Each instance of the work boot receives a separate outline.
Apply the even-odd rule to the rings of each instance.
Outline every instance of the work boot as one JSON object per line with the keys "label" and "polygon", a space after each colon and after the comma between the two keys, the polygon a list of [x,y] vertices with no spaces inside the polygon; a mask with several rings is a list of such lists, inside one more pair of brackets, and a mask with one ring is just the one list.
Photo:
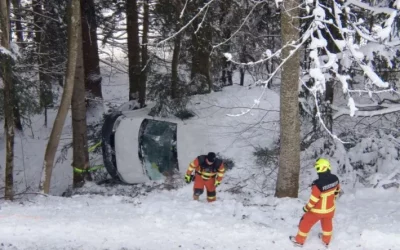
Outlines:
{"label": "work boot", "polygon": [[301,247],[304,245],[302,244],[298,242],[297,242],[295,238],[297,237],[294,236],[289,236],[289,239],[293,242],[295,246]]}
{"label": "work boot", "polygon": [[199,196],[195,195],[193,195],[193,199],[195,200],[199,200]]}
{"label": "work boot", "polygon": [[329,247],[329,243],[324,243],[326,242],[322,241],[323,234],[321,233],[318,234],[319,239],[321,239],[322,243],[325,247]]}

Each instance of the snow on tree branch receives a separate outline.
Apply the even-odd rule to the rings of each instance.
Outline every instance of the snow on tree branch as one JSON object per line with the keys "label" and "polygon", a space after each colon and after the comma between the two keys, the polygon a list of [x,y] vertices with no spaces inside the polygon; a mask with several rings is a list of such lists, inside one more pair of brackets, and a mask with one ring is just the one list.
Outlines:
{"label": "snow on tree branch", "polygon": [[393,4],[393,6],[397,8],[398,9],[400,9],[400,0],[396,0]]}
{"label": "snow on tree branch", "polygon": [[[18,59],[16,58],[16,54],[14,53],[13,52],[13,51],[7,49],[1,46],[0,47],[0,54],[8,55],[9,56],[14,60]],[[12,42],[10,45],[11,46],[13,46]]]}
{"label": "snow on tree branch", "polygon": [[353,110],[339,107],[335,105],[332,105],[332,109],[336,110],[337,112],[333,115],[333,119],[336,119],[341,116],[346,115],[361,117],[367,117],[378,116],[392,113],[400,111],[400,105],[385,105],[373,106],[372,108],[377,109],[375,110],[367,110],[363,111],[358,108],[354,106],[357,110]]}
{"label": "snow on tree branch", "polygon": [[[334,138],[342,141],[329,131],[323,122],[319,111],[318,94],[324,94],[326,90],[327,78],[335,79],[341,84],[343,92],[347,99],[347,106],[342,108],[334,107],[339,112],[334,115],[334,119],[344,114],[352,116],[370,116],[400,111],[400,105],[396,104],[375,106],[374,110],[365,110],[357,103],[353,95],[363,93],[368,93],[369,98],[372,99],[373,94],[390,93],[395,93],[389,82],[382,79],[374,69],[374,56],[381,54],[391,68],[390,60],[394,58],[397,50],[394,46],[400,44],[396,26],[398,21],[398,10],[377,4],[376,6],[355,0],[350,0],[340,3],[332,0],[331,7],[323,5],[318,1],[306,1],[306,10],[310,15],[306,17],[312,20],[300,39],[293,44],[285,44],[279,51],[266,53],[266,58],[245,63],[234,60],[230,52],[223,53],[227,60],[235,64],[245,66],[261,64],[274,57],[278,57],[284,47],[293,46],[293,52],[299,49],[306,41],[310,41],[308,49],[312,63],[308,73],[313,80],[313,85],[309,87],[303,84],[313,94],[318,111],[317,115],[325,130]],[[349,84],[350,80],[356,81],[359,79],[353,79],[347,70],[353,65],[357,66],[357,70],[363,72],[365,79],[364,89],[350,89],[354,86]],[[257,106],[265,92],[265,87],[260,96],[249,109],[239,114],[229,114],[229,116],[240,116],[248,113],[253,108]],[[256,4],[238,28],[231,37],[219,44],[215,45],[213,49],[229,41],[243,26],[256,6]],[[264,83],[268,83],[281,67],[289,59],[291,53],[288,58],[284,58],[282,62]],[[400,0],[396,0],[394,6],[400,9]],[[332,42],[339,51],[332,51]],[[374,16],[372,20],[365,21],[370,15]],[[282,1],[276,1],[277,5]],[[384,53],[389,50],[393,51]]]}
{"label": "snow on tree branch", "polygon": [[182,32],[192,24],[196,18],[198,18],[203,11],[207,9],[210,5],[216,1],[217,0],[210,0],[209,2],[205,4],[202,8],[200,8],[196,15],[189,21],[178,31],[169,37],[157,43],[156,42],[156,47],[160,46],[160,45],[165,43],[174,38]]}
{"label": "snow on tree branch", "polygon": [[8,49],[7,49],[1,46],[0,47],[0,53],[3,54],[7,55],[12,56],[11,50],[10,52]]}
{"label": "snow on tree branch", "polygon": [[200,22],[195,32],[193,33],[196,34],[197,34],[200,29],[201,29],[202,25],[204,22],[208,12],[209,7],[209,5],[206,9],[205,13],[204,13],[202,21]]}
{"label": "snow on tree branch", "polygon": [[180,14],[179,19],[182,19],[183,16],[187,6],[189,0],[186,0],[185,4]]}
{"label": "snow on tree branch", "polygon": [[304,81],[300,79],[301,82],[303,86],[309,90],[312,93],[314,100],[317,112],[316,116],[317,116],[320,123],[324,129],[333,139],[337,140],[343,144],[347,143],[349,143],[344,141],[339,138],[328,129],[326,125],[321,116],[321,112],[319,106],[317,95],[317,91],[313,90],[306,85]]}
{"label": "snow on tree branch", "polygon": [[393,11],[395,11],[396,10],[387,7],[383,7],[371,6],[367,3],[362,2],[357,0],[347,0],[343,5],[343,9],[348,7],[351,9],[350,5],[353,5],[361,8],[362,9],[371,11],[374,15],[378,14],[382,14],[382,13],[386,14],[391,15]]}
{"label": "snow on tree branch", "polygon": [[[351,95],[352,93],[361,92],[357,90],[349,90],[348,80],[352,78],[348,75],[344,75],[338,72],[338,62],[339,58],[350,58],[357,63],[360,68],[369,80],[370,85],[364,85],[371,99],[373,93],[380,93],[384,88],[384,92],[393,92],[393,88],[387,89],[390,87],[389,83],[382,80],[374,70],[371,64],[365,61],[366,57],[363,52],[362,48],[372,43],[381,43],[386,41],[392,32],[397,11],[391,8],[370,6],[370,5],[352,0],[349,0],[342,6],[333,0],[334,14],[336,25],[330,20],[326,20],[325,10],[317,0],[315,9],[313,11],[314,21],[311,25],[315,27],[311,36],[311,42],[309,48],[311,51],[309,55],[313,63],[309,73],[310,77],[314,79],[314,85],[309,89],[316,97],[316,92],[324,93],[326,89],[325,84],[325,78],[327,73],[332,72],[334,77],[342,84],[343,93],[347,94],[348,100],[346,111],[341,110],[340,115],[347,114],[352,116],[365,114],[358,110],[357,105]],[[356,23],[350,21],[353,15],[351,7],[351,4],[372,12],[374,15],[379,14],[386,14],[388,17],[381,26],[374,25],[371,33],[361,25],[365,25],[363,20],[359,19]],[[335,43],[340,52],[340,55],[333,54],[327,49],[328,43],[321,32],[323,29]],[[332,25],[339,33],[341,40],[335,39],[331,32],[330,25]],[[328,63],[322,63],[326,57],[320,57],[321,49],[325,50],[328,59]],[[363,40],[362,43],[357,43],[353,36],[357,33]],[[349,23],[343,24],[340,15],[345,15]],[[389,107],[387,112],[395,112],[396,108]],[[386,111],[374,112],[374,114],[380,114]],[[317,33],[317,38],[313,35]]]}
{"label": "snow on tree branch", "polygon": [[[286,46],[290,46],[294,47],[294,49],[290,51],[288,57],[284,58],[280,64],[278,66],[270,75],[268,79],[262,82],[264,85],[263,90],[259,97],[260,98],[255,99],[253,105],[245,111],[242,112],[238,114],[227,114],[227,116],[236,117],[244,115],[248,113],[255,107],[259,105],[261,101],[261,99],[264,95],[267,88],[268,84],[276,74],[282,67],[291,57],[297,50],[301,48],[306,41],[308,39],[298,39],[302,41],[294,41],[290,44],[285,45],[286,48]],[[231,58],[230,54],[225,53],[226,59]],[[306,32],[307,34],[311,34],[312,33]]]}

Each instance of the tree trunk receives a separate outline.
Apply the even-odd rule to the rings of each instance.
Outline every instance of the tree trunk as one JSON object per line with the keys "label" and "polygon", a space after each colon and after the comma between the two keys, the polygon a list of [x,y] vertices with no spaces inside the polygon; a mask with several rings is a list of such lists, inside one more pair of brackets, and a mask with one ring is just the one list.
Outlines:
{"label": "tree trunk", "polygon": [[[298,49],[283,66],[281,74],[282,80],[280,94],[280,146],[279,169],[275,195],[278,197],[298,197],[300,164],[300,136],[299,113],[299,106],[298,99],[300,60]],[[300,0],[289,0],[284,2],[285,5],[281,12],[282,46],[298,40],[299,36],[299,18],[294,18],[299,16],[299,10]],[[282,59],[288,58],[293,47],[285,47],[282,52]]]}
{"label": "tree trunk", "polygon": [[34,40],[36,44],[36,53],[38,66],[39,78],[40,102],[40,106],[44,109],[45,119],[44,125],[47,127],[47,108],[53,104],[51,88],[51,82],[48,75],[44,73],[48,67],[48,59],[44,56],[47,52],[46,43],[44,42],[45,38],[43,31],[44,26],[43,17],[43,0],[32,0],[34,15],[33,15],[35,35]]}
{"label": "tree trunk", "polygon": [[50,185],[53,165],[61,135],[66,117],[71,103],[71,99],[73,92],[78,48],[78,36],[81,31],[80,26],[81,17],[80,12],[80,0],[71,0],[71,13],[69,22],[68,37],[68,62],[66,76],[66,80],[60,106],[57,114],[45,152],[42,179],[41,178],[40,188],[44,193],[48,194],[50,190]]}
{"label": "tree trunk", "polygon": [[[65,8],[60,6],[62,0],[41,0],[43,4],[43,13],[46,17],[43,19],[46,21],[44,25],[44,34],[42,38],[43,44],[46,45],[47,50],[46,63],[46,68],[48,68],[46,75],[49,79],[49,89],[51,90],[51,85],[50,85],[53,81],[57,81],[60,86],[63,87],[63,75],[60,73],[65,71],[63,67],[60,67],[60,65],[64,65],[67,53],[67,43],[65,43],[66,39],[64,39],[64,27],[58,27],[58,23],[54,20],[57,20],[61,18],[67,17],[67,13],[63,14],[66,10]],[[51,100],[50,107],[53,107],[53,99],[52,92],[50,92],[50,96]],[[64,1],[68,7],[70,0],[68,1]],[[52,20],[49,17],[54,19]]]}
{"label": "tree trunk", "polygon": [[197,35],[193,33],[192,37],[193,53],[192,58],[191,79],[197,83],[203,88],[207,88],[207,92],[210,92],[212,88],[212,83],[210,73],[210,51],[204,43],[208,43],[205,41],[207,37],[212,38],[209,36],[203,37],[204,34],[198,34],[203,32],[198,32]]}
{"label": "tree trunk", "polygon": [[[73,161],[72,165],[73,169],[73,187],[78,188],[83,186],[88,176],[87,170],[89,165],[88,143],[87,136],[86,109],[85,94],[85,79],[82,44],[83,43],[81,33],[79,31],[78,38],[78,52],[76,64],[75,76],[75,80],[71,104],[72,120],[73,142]],[[81,30],[79,26],[77,30]]]}
{"label": "tree trunk", "polygon": [[139,99],[140,107],[144,107],[145,105],[146,95],[146,91],[147,77],[149,68],[148,61],[149,58],[148,53],[148,49],[147,45],[148,41],[149,23],[149,0],[144,0],[143,5],[144,12],[143,13],[143,22],[142,43],[142,48],[141,52],[142,60],[142,70],[140,76],[140,84]]}
{"label": "tree trunk", "polygon": [[[21,11],[20,0],[12,0],[14,10],[15,14],[15,25],[16,29],[15,33],[17,38],[17,44],[18,42],[20,47],[25,47],[23,41],[23,27],[21,23]],[[14,87],[13,97],[14,103],[13,107],[14,117],[14,125],[16,129],[22,131],[23,129],[20,112],[17,99],[15,97],[15,89]]]}
{"label": "tree trunk", "polygon": [[141,67],[140,62],[140,49],[139,36],[138,13],[137,0],[126,0],[127,24],[128,46],[129,80],[129,100],[139,100],[140,82]]}
{"label": "tree trunk", "polygon": [[329,79],[326,83],[325,99],[324,103],[325,115],[325,123],[329,131],[332,132],[333,126],[333,111],[331,106],[333,102],[334,96],[334,79]]}
{"label": "tree trunk", "polygon": [[[172,72],[171,79],[171,98],[175,100],[178,96],[179,73],[178,69],[179,67],[179,58],[181,47],[181,38],[182,36],[180,34],[175,37],[172,61],[171,69],[172,67],[171,74]],[[178,27],[179,28],[180,27],[180,23],[179,22]]]}
{"label": "tree trunk", "polygon": [[23,27],[21,23],[21,11],[20,0],[12,0],[14,11],[15,9],[15,25],[16,29],[15,34],[16,32],[17,41],[21,47],[25,47],[23,43],[22,43],[24,39],[23,32]]}
{"label": "tree trunk", "polygon": [[[341,35],[337,27],[337,24],[335,18],[335,10],[334,6],[333,1],[322,1],[325,5],[332,9],[332,13],[327,12],[328,18],[334,20],[334,25],[328,25],[329,34],[324,30],[323,35],[328,42],[327,49],[330,51],[328,52],[336,54],[341,52],[340,51],[333,39],[340,39]],[[334,78],[332,78],[327,80],[326,87],[324,105],[325,112],[323,118],[328,130],[332,132],[333,128],[333,115],[332,106],[334,98],[334,86],[335,82]]]}
{"label": "tree trunk", "polygon": [[[239,58],[242,63],[245,62],[247,62],[246,53],[247,55],[246,48],[247,48],[245,43],[243,42],[242,41],[241,48],[241,49],[239,53]],[[245,69],[246,66],[240,66],[240,85],[243,86],[244,86]],[[247,36],[245,35],[243,39],[243,41],[245,41],[247,40]]]}
{"label": "tree trunk", "polygon": [[[232,66],[230,61],[224,56],[222,57],[223,63],[222,74],[221,81],[224,87],[225,86],[229,86],[233,85],[232,74]],[[229,28],[226,28],[226,29],[223,33],[225,39],[229,39],[231,35],[231,32]],[[231,45],[229,41],[225,47],[226,52],[231,50]]]}
{"label": "tree trunk", "polygon": [[101,84],[102,80],[100,69],[100,63],[98,49],[97,26],[95,9],[94,0],[81,0],[82,31],[84,62],[85,91],[89,94],[89,97],[93,97],[102,98],[102,88]]}
{"label": "tree trunk", "polygon": [[18,102],[15,97],[15,88],[13,91],[13,98],[14,106],[13,104],[14,121],[14,125],[17,130],[22,131],[23,131],[23,126],[21,120],[20,110],[18,104]]}
{"label": "tree trunk", "polygon": [[[179,95],[178,91],[179,79],[179,57],[181,52],[181,48],[182,34],[179,34],[175,37],[174,42],[174,46],[172,59],[171,68],[171,92],[170,94],[172,99],[176,99]],[[180,15],[181,10],[182,12],[183,7],[180,0],[178,0],[174,2],[174,3],[176,7],[176,12],[175,14],[178,18]],[[181,29],[182,25],[182,21],[180,17],[176,22],[175,31],[176,32],[177,32]]]}
{"label": "tree trunk", "polygon": [[241,67],[240,70],[240,86],[244,86],[244,81],[245,73],[245,69]]}
{"label": "tree trunk", "polygon": [[[14,104],[13,97],[13,89],[11,59],[10,55],[4,53],[2,54],[0,53],[2,76],[3,83],[4,89],[4,116],[5,122],[4,127],[6,139],[6,156],[5,179],[5,199],[9,200],[13,200],[13,183],[14,151],[14,112],[13,108]],[[0,45],[6,49],[10,51],[10,11],[9,4],[8,0],[0,0],[0,28],[1,32],[0,37],[1,42]]]}
{"label": "tree trunk", "polygon": [[201,87],[201,90],[206,90],[206,92],[211,92],[212,88],[212,81],[210,73],[210,69],[211,65],[210,60],[210,55],[212,47],[211,43],[212,39],[212,30],[210,22],[207,17],[202,22],[200,29],[197,28],[200,24],[200,20],[195,20],[192,25],[197,32],[192,34],[192,48],[193,46],[192,55],[192,59],[191,78],[195,83]]}
{"label": "tree trunk", "polygon": [[[222,86],[226,86],[234,84],[232,82],[231,71],[230,63],[225,56],[221,55],[222,65],[222,72],[221,76],[220,81],[222,84]],[[223,11],[220,15],[219,22],[219,26],[220,26],[222,30],[221,37],[224,39],[229,39],[231,35],[230,27],[226,27],[224,23],[225,19],[228,15],[230,11]],[[222,10],[229,10],[230,5],[230,1],[220,1],[219,4],[219,8]],[[225,51],[230,51],[231,49],[231,41],[227,41],[221,49]]]}

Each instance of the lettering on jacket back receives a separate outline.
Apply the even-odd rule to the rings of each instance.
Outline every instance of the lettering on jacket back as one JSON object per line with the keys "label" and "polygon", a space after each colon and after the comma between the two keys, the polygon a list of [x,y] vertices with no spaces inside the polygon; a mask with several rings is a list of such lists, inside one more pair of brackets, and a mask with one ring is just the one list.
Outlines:
{"label": "lettering on jacket back", "polygon": [[325,191],[329,189],[333,188],[338,185],[338,181],[334,181],[336,182],[329,184],[322,187],[322,191]]}

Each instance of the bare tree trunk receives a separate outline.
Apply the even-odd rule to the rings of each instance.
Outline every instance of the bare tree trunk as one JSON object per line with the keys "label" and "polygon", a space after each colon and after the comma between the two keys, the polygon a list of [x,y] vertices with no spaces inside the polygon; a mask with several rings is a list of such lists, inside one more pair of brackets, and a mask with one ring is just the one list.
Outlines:
{"label": "bare tree trunk", "polygon": [[[178,97],[178,90],[179,74],[178,70],[179,64],[179,58],[181,47],[181,38],[182,36],[180,34],[175,37],[174,43],[174,47],[172,60],[171,69],[172,67],[171,74],[171,98],[174,99]],[[180,23],[179,22],[178,27],[180,27]]]}
{"label": "bare tree trunk", "polygon": [[[85,79],[82,44],[82,33],[78,31],[78,48],[75,75],[75,83],[74,85],[71,106],[73,138],[73,161],[72,165],[73,169],[73,187],[78,188],[84,186],[85,180],[90,175],[84,170],[87,170],[89,165],[88,143],[87,136],[86,110],[85,93]],[[79,26],[77,30],[81,30]]]}
{"label": "bare tree trunk", "polygon": [[[246,44],[242,42],[241,47],[241,49],[239,53],[239,57],[241,62],[247,62],[247,60],[246,56],[247,52],[246,50],[247,46]],[[240,66],[240,85],[243,86],[244,86],[245,69],[246,69],[245,66]],[[247,36],[245,35],[243,39],[243,41],[245,41],[247,40]]]}
{"label": "bare tree trunk", "polygon": [[[192,58],[191,79],[194,80],[199,81],[202,88],[207,88],[207,92],[210,92],[212,89],[212,81],[210,73],[210,65],[211,67],[210,58],[211,49],[212,31],[211,26],[208,21],[204,21],[201,28],[198,30],[197,34],[193,33],[192,38],[193,51]],[[196,30],[197,30],[199,23],[197,20],[192,23]]]}
{"label": "bare tree trunk", "polygon": [[129,75],[129,100],[139,100],[141,66],[140,63],[140,51],[138,19],[138,13],[137,0],[126,0],[127,24],[128,46]]}
{"label": "bare tree trunk", "polygon": [[[12,0],[15,16],[15,25],[16,29],[15,33],[17,37],[17,44],[18,42],[20,47],[25,47],[23,42],[24,38],[23,33],[23,27],[21,23],[21,11],[20,0]],[[13,97],[14,103],[13,107],[14,117],[14,124],[16,129],[22,131],[23,129],[20,112],[19,108],[18,103],[15,97],[15,87],[14,89]]]}
{"label": "bare tree trunk", "polygon": [[[340,51],[333,39],[340,39],[341,35],[337,27],[337,24],[335,18],[335,9],[333,4],[335,0],[331,1],[327,1],[323,0],[322,3],[332,9],[332,12],[327,13],[332,20],[334,20],[334,25],[329,25],[328,27],[329,33],[324,31],[323,34],[325,38],[328,42],[328,46],[327,47],[330,52],[335,54],[340,52]],[[331,133],[333,129],[333,115],[332,106],[334,99],[334,88],[335,80],[332,78],[327,80],[326,87],[324,105],[324,111],[325,109],[324,117],[324,121],[328,129]],[[340,64],[338,69],[341,69]],[[339,74],[343,73],[339,71]]]}
{"label": "bare tree trunk", "polygon": [[[13,103],[14,105],[13,96],[13,89],[11,59],[10,55],[6,53],[0,53],[1,65],[2,72],[1,72],[4,88],[4,114],[5,122],[4,127],[6,138],[6,152],[5,185],[5,199],[9,200],[13,200],[13,183],[14,151],[14,122]],[[1,41],[0,45],[9,51],[10,48],[10,11],[9,4],[8,0],[0,0],[0,36]]]}
{"label": "bare tree trunk", "polygon": [[334,96],[334,79],[329,79],[326,83],[325,100],[324,102],[325,116],[324,118],[326,126],[327,126],[328,130],[332,132],[333,126],[333,111],[331,106],[333,102]]}
{"label": "bare tree trunk", "polygon": [[14,117],[14,125],[17,130],[22,131],[23,131],[23,126],[21,120],[20,110],[18,106],[18,102],[15,97],[15,87],[14,89],[13,99],[14,103],[13,109]]}
{"label": "bare tree trunk", "polygon": [[78,36],[81,31],[80,26],[81,19],[80,10],[80,0],[71,0],[71,13],[69,22],[68,37],[68,62],[66,76],[66,81],[60,105],[46,149],[44,160],[42,179],[41,178],[40,188],[44,193],[48,194],[50,190],[51,177],[53,168],[54,161],[62,131],[69,108],[71,104],[71,100],[73,92],[78,48]]}
{"label": "bare tree trunk", "polygon": [[245,69],[244,68],[240,68],[240,86],[244,86],[244,81],[245,73]]}
{"label": "bare tree trunk", "polygon": [[[232,76],[232,71],[231,62],[224,56],[222,56],[222,74],[220,80],[222,82],[222,86],[228,86],[233,85]],[[229,12],[225,11],[221,13],[219,20],[219,24],[222,30],[222,32],[221,36],[225,39],[229,39],[231,35],[231,27],[224,25],[224,21],[227,16],[228,16]],[[228,1],[220,1],[220,6],[221,10],[228,10],[231,4],[231,1],[227,0]],[[231,45],[231,41],[229,41],[224,45],[223,49],[226,51],[230,51],[232,46]]]}
{"label": "bare tree trunk", "polygon": [[[181,50],[181,46],[182,36],[183,35],[179,34],[175,37],[174,42],[174,46],[172,59],[171,68],[171,92],[170,94],[172,99],[176,99],[179,95],[178,91],[179,77],[179,58]],[[179,17],[183,7],[180,0],[176,0],[174,3],[176,7],[176,11],[175,16]],[[175,32],[177,32],[181,29],[182,25],[182,21],[180,17],[177,21],[175,28]]]}
{"label": "bare tree trunk", "polygon": [[[299,51],[296,51],[283,66],[281,74],[282,79],[280,97],[280,146],[279,169],[275,195],[278,197],[298,197],[300,162],[300,135],[299,112],[298,94],[299,82],[300,58]],[[300,0],[288,0],[284,2],[284,7],[281,11],[282,44],[285,45],[298,40],[299,36],[299,10]],[[290,54],[292,47],[285,47],[282,52],[282,58],[287,58]]]}
{"label": "bare tree trunk", "polygon": [[147,43],[148,43],[149,21],[149,0],[144,0],[143,5],[143,22],[142,43],[142,48],[141,52],[142,60],[142,71],[140,75],[140,84],[139,99],[140,107],[144,107],[145,105],[146,95],[146,91],[147,77],[149,68],[148,61],[149,58],[148,53]]}
{"label": "bare tree trunk", "polygon": [[48,64],[48,59],[44,56],[47,52],[46,45],[44,41],[45,35],[43,32],[43,28],[44,24],[43,19],[44,18],[43,11],[43,0],[32,0],[33,9],[34,13],[33,17],[35,26],[34,24],[35,35],[34,40],[36,44],[36,50],[38,61],[39,80],[40,98],[40,104],[44,111],[45,118],[44,121],[44,126],[48,127],[47,126],[47,108],[52,105],[53,101],[52,99],[51,86],[51,82],[48,75],[47,76],[44,72]]}
{"label": "bare tree trunk", "polygon": [[21,21],[21,11],[20,0],[12,0],[12,2],[15,14],[16,19],[15,22],[16,31],[15,31],[17,38],[17,42],[20,43],[19,46],[24,47],[24,43],[23,45],[22,43],[24,39],[23,32],[23,27]]}
{"label": "bare tree trunk", "polygon": [[102,88],[101,84],[102,80],[100,69],[100,64],[97,40],[98,42],[97,33],[97,25],[96,18],[94,0],[81,0],[82,29],[83,49],[84,59],[85,79],[85,90],[90,94],[89,96],[95,97],[102,98]]}

